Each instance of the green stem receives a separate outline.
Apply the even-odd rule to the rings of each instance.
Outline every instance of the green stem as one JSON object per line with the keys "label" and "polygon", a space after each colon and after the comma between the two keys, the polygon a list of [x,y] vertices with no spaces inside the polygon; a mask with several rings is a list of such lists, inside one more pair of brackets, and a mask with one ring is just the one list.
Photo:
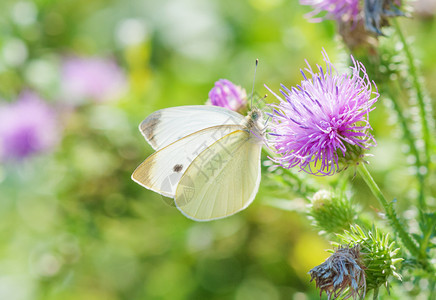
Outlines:
{"label": "green stem", "polygon": [[[403,110],[397,99],[397,95],[394,94],[390,86],[387,86],[386,91],[392,101],[395,110],[397,114],[398,119],[403,132],[404,138],[407,142],[410,149],[410,153],[416,158],[415,165],[417,169],[416,175],[418,180],[419,188],[418,205],[420,209],[419,212],[422,221],[423,219],[423,212],[425,212],[427,208],[424,191],[425,191],[425,178],[423,174],[419,170],[422,165],[420,155],[416,146],[416,142],[408,124],[406,117],[404,115]],[[399,89],[401,87],[396,87]]]}
{"label": "green stem", "polygon": [[378,287],[374,289],[373,294],[373,300],[377,300],[378,299],[379,289]]}
{"label": "green stem", "polygon": [[[417,69],[414,59],[409,46],[398,22],[395,18],[392,18],[393,25],[394,25],[401,42],[403,44],[403,48],[409,67],[409,71],[416,93],[419,109],[423,136],[425,147],[424,151],[425,155],[425,159],[423,164],[427,169],[427,174],[428,174],[430,159],[430,152],[431,146],[429,125],[427,119],[427,113],[424,96],[423,89],[419,80]],[[418,170],[419,173],[422,170]]]}
{"label": "green stem", "polygon": [[430,241],[431,235],[434,229],[434,227],[433,229],[434,224],[430,224],[430,225],[426,232],[424,232],[420,247],[421,251],[421,256],[426,256],[426,253],[428,245]]}
{"label": "green stem", "polygon": [[362,163],[358,169],[359,174],[360,174],[372,192],[384,209],[387,217],[389,220],[391,225],[402,241],[404,245],[409,251],[421,264],[424,269],[430,272],[433,272],[433,268],[430,264],[426,255],[422,256],[421,252],[415,243],[412,238],[406,231],[402,225],[395,212],[394,208],[386,199],[364,164]]}
{"label": "green stem", "polygon": [[432,300],[436,299],[435,288],[436,283],[434,278],[433,277],[430,281],[429,288],[429,298],[427,299]]}

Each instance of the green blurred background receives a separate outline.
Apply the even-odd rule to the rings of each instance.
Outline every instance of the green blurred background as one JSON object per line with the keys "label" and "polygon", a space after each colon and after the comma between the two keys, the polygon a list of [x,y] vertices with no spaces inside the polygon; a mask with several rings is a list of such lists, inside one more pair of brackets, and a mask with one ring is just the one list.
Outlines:
{"label": "green blurred background", "polygon": [[[0,300],[42,299],[319,299],[318,293],[309,281],[308,271],[327,257],[330,246],[311,226],[304,213],[305,203],[296,192],[269,184],[267,178],[262,182],[259,195],[248,209],[232,217],[208,223],[196,223],[186,218],[176,209],[167,205],[160,195],[142,188],[129,178],[138,164],[153,152],[137,129],[138,124],[148,115],[157,109],[179,105],[204,104],[215,81],[223,77],[250,90],[253,79],[255,58],[259,58],[255,89],[261,96],[267,92],[263,85],[278,91],[279,84],[296,85],[301,79],[299,69],[305,66],[305,58],[313,65],[322,63],[321,49],[326,49],[332,61],[344,65],[344,55],[335,33],[335,22],[310,23],[303,17],[311,8],[300,6],[297,0],[204,1],[199,0],[45,0],[25,1],[1,0],[0,5],[0,97],[4,103],[13,102],[23,90],[32,90],[57,110],[62,137],[54,150],[19,161],[6,162],[0,168]],[[400,207],[406,209],[414,195],[415,187],[398,129],[384,105],[383,96],[371,116],[378,147],[372,151],[371,167],[377,180],[389,198],[400,197]],[[62,89],[62,64],[70,56],[108,59],[119,64],[126,79],[125,86],[114,99],[102,101],[87,99],[73,104]],[[430,95],[436,95],[436,56],[436,23],[431,15],[399,20],[408,35],[412,37]],[[355,192],[355,202],[377,218],[377,204],[359,178],[352,181]],[[271,199],[289,200],[290,211],[272,207]],[[315,180],[321,186],[337,182],[340,176]],[[412,219],[415,212],[411,209],[406,215]]]}

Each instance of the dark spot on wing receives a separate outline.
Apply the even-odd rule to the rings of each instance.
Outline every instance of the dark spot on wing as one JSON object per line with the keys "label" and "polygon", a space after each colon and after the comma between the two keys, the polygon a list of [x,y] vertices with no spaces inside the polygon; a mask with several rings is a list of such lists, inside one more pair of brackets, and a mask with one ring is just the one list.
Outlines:
{"label": "dark spot on wing", "polygon": [[178,173],[183,169],[183,165],[179,164],[177,164],[173,167],[173,171]]}
{"label": "dark spot on wing", "polygon": [[160,122],[161,112],[155,112],[144,120],[140,125],[140,129],[141,131],[149,142],[153,145],[155,144],[153,140],[155,136],[155,132],[157,127]]}

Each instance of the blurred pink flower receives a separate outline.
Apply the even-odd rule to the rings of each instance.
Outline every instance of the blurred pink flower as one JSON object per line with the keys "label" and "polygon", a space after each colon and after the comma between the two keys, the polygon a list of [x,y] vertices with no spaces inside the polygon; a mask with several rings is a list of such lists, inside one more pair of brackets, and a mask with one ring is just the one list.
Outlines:
{"label": "blurred pink flower", "polygon": [[247,106],[247,97],[245,89],[242,88],[225,79],[221,79],[216,81],[214,87],[210,90],[209,94],[209,98],[206,104],[223,107],[235,111],[240,112],[245,110]]}
{"label": "blurred pink flower", "polygon": [[34,154],[44,152],[51,151],[59,141],[60,137],[60,130],[55,111],[44,101],[35,94],[30,92],[24,92],[18,98],[16,102],[12,103],[0,103],[0,158],[3,160],[16,160],[23,159]]}
{"label": "blurred pink flower", "polygon": [[82,58],[78,57],[70,57],[65,60],[62,67],[62,92],[64,97],[69,101],[73,103],[81,103],[90,99],[99,102],[114,100],[121,97],[126,87],[126,77],[124,73],[116,63],[110,59],[95,57]]}
{"label": "blurred pink flower", "polygon": [[[360,12],[359,4],[359,0],[300,0],[300,4],[312,6],[314,10],[305,16],[314,22],[319,22],[326,18],[330,18],[339,21],[350,21],[354,23],[358,20]],[[327,14],[323,17],[316,17],[321,13],[325,12]]]}
{"label": "blurred pink flower", "polygon": [[434,0],[418,0],[411,2],[411,6],[412,5],[414,9],[414,13],[421,17],[426,18],[430,18],[436,14],[436,1]]}

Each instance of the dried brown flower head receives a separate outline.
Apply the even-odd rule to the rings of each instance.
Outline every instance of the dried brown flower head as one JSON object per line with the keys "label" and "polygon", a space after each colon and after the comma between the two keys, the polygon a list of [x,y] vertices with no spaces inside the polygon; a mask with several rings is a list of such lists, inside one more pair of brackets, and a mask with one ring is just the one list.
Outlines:
{"label": "dried brown flower head", "polygon": [[346,299],[353,297],[354,300],[359,298],[363,299],[366,292],[366,281],[364,269],[365,268],[361,260],[360,245],[354,245],[353,247],[343,246],[335,250],[335,251],[326,261],[310,270],[311,281],[315,279],[316,287],[320,289],[320,297],[325,291],[329,300],[342,296]]}
{"label": "dried brown flower head", "polygon": [[381,27],[388,26],[389,24],[389,18],[401,16],[405,16],[405,14],[399,9],[402,5],[401,0],[365,0],[364,3],[365,29],[369,31],[374,33],[378,36],[380,35],[384,35],[381,30]]}

